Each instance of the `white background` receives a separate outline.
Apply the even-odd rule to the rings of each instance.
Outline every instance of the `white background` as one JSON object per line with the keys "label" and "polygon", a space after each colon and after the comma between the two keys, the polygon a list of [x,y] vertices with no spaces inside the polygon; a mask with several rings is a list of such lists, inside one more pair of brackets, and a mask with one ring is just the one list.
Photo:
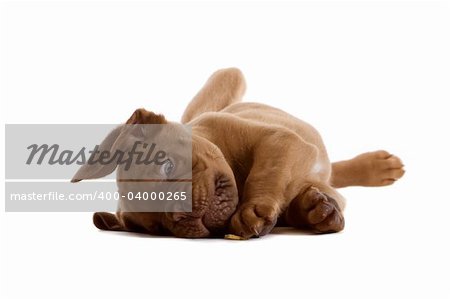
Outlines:
{"label": "white background", "polygon": [[[316,298],[388,298],[414,296],[418,298],[448,298],[449,256],[449,149],[448,137],[450,65],[449,61],[450,15],[449,4],[444,1],[374,1],[277,3],[225,3],[61,2],[56,3],[12,2],[1,4],[1,123],[122,123],[140,106],[164,114],[171,120],[179,120],[184,107],[212,72],[221,67],[237,66],[246,74],[248,88],[245,99],[266,103],[283,109],[315,125],[323,135],[332,160],[349,158],[359,153],[384,148],[400,156],[406,165],[406,176],[391,188],[345,188],[342,192],[348,199],[345,231],[339,234],[315,236],[286,231],[245,242],[218,240],[190,240],[101,232],[94,227],[89,213],[1,213],[1,286],[2,298],[83,298],[87,297],[132,298],[196,297],[201,298],[263,297]],[[0,140],[4,142],[4,129],[2,125]]]}

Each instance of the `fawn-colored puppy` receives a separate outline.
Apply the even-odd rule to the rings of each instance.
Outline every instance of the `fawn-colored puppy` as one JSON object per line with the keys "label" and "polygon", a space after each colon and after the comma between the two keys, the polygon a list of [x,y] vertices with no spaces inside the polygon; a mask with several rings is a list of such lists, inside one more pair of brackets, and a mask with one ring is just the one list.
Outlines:
{"label": "fawn-colored puppy", "polygon": [[[231,233],[245,238],[266,235],[277,223],[323,233],[338,232],[344,228],[343,212],[345,201],[335,188],[350,186],[385,186],[391,184],[404,175],[403,164],[399,158],[384,151],[366,153],[346,161],[330,163],[325,147],[319,134],[312,126],[281,110],[262,104],[241,102],[245,89],[245,78],[237,68],[218,70],[210,78],[188,106],[182,118],[182,123],[190,125],[192,132],[192,212],[159,213],[155,212],[123,212],[119,209],[116,215],[102,212],[94,214],[94,223],[99,229],[144,232],[152,234],[172,234],[178,237],[207,237]],[[164,117],[138,108],[128,121],[127,124],[165,124],[173,127],[179,134],[183,134],[179,123],[168,122]],[[98,177],[98,169],[95,176],[86,164],[76,177],[76,181]],[[103,175],[113,172],[113,168],[107,170]]]}

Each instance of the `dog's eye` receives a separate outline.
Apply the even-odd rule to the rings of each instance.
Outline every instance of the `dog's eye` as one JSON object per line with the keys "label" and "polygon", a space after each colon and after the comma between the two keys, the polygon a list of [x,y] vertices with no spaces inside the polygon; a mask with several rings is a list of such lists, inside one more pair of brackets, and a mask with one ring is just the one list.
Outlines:
{"label": "dog's eye", "polygon": [[167,177],[169,177],[172,173],[174,169],[174,165],[172,161],[170,159],[166,159],[168,160],[161,166],[161,174]]}

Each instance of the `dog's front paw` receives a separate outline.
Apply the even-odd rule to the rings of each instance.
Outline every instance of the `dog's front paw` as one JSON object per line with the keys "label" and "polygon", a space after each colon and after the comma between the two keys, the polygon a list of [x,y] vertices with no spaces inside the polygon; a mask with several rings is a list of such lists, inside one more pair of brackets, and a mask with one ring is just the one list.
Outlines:
{"label": "dog's front paw", "polygon": [[320,233],[327,233],[338,232],[344,229],[345,223],[342,213],[336,201],[324,193],[320,192],[317,188],[312,187],[299,199],[300,201],[301,216],[308,227]]}
{"label": "dog's front paw", "polygon": [[246,239],[255,236],[261,236],[265,235],[270,232],[275,225],[279,214],[278,209],[272,205],[264,204],[244,204],[238,209],[231,219],[230,228],[231,233]]}

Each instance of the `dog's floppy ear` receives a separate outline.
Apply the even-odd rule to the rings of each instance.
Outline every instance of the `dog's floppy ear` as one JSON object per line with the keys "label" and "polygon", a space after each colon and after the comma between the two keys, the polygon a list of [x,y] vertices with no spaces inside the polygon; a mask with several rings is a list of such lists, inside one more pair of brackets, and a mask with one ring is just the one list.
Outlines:
{"label": "dog's floppy ear", "polygon": [[160,114],[156,114],[143,108],[139,108],[141,109],[136,109],[132,115],[125,124],[133,125],[131,124],[167,124],[167,121],[164,116]]}
{"label": "dog's floppy ear", "polygon": [[[86,163],[78,170],[70,182],[78,182],[85,179],[94,179],[103,177],[113,172],[118,165],[115,163]],[[148,111],[143,108],[136,109],[125,125],[146,124],[166,124],[167,122],[164,116]],[[97,151],[93,153],[94,157],[89,157],[93,161],[106,151],[110,152],[114,152],[113,149],[119,138],[127,133],[124,125],[121,125],[108,134],[99,146]]]}
{"label": "dog's floppy ear", "polygon": [[95,226],[99,229],[104,230],[121,231],[125,231],[125,229],[116,216],[116,215],[110,213],[104,212],[95,212],[93,216],[93,221]]}
{"label": "dog's floppy ear", "polygon": [[[118,165],[114,163],[106,163],[106,165],[102,163],[94,163],[92,164],[86,163],[78,170],[74,176],[71,181],[72,183],[80,181],[84,179],[91,179],[100,178],[105,176],[113,172]],[[123,126],[119,126],[109,133],[99,146],[97,152],[92,155],[98,154],[99,155],[105,151],[111,151],[112,148],[122,131]]]}

